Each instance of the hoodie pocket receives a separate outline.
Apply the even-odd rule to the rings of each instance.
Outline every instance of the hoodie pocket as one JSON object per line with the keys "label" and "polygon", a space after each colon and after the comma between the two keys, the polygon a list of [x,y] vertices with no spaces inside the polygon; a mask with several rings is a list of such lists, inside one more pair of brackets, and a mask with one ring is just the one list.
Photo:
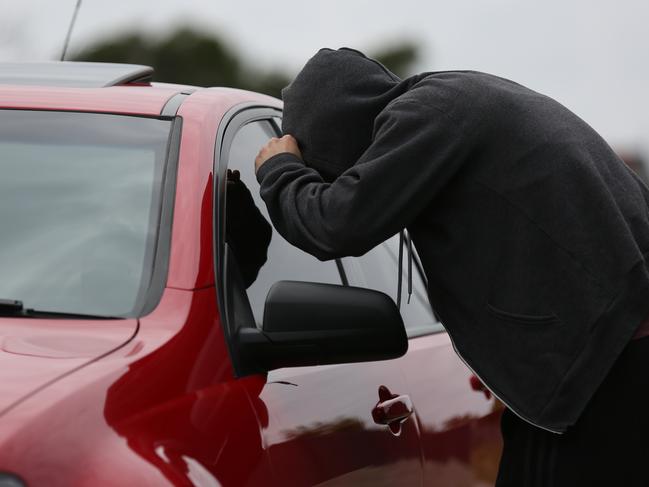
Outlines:
{"label": "hoodie pocket", "polygon": [[560,324],[561,322],[559,318],[554,314],[535,315],[515,313],[503,310],[494,306],[489,303],[486,306],[489,314],[499,319],[516,324],[527,325],[543,325]]}
{"label": "hoodie pocket", "polygon": [[[529,419],[535,420],[556,389],[558,383],[562,380],[574,356],[575,344],[569,334],[571,327],[565,326],[566,322],[553,313],[550,307],[514,307],[502,309],[487,302],[483,306],[479,329],[483,353],[481,357],[482,371],[485,378],[497,394],[513,408],[525,413]],[[536,313],[539,309],[547,312]],[[529,309],[535,314],[526,313]]]}

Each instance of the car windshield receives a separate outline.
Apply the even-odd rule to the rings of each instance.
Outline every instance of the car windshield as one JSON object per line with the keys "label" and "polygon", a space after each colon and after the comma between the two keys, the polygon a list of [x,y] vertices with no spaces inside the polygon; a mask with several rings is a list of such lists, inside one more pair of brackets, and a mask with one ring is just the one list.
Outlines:
{"label": "car windshield", "polygon": [[162,179],[171,127],[171,121],[139,117],[94,113],[0,110],[0,299],[21,300],[25,309],[109,316],[135,316],[141,307],[151,278],[161,204]]}

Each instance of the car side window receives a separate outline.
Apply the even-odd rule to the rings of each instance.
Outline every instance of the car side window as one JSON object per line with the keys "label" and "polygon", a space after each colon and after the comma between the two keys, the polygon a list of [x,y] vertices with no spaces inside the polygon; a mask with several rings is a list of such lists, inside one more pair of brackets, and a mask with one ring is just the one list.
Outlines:
{"label": "car side window", "polygon": [[[382,291],[396,300],[398,285],[398,256],[399,236],[395,235],[360,257],[349,257],[342,260],[351,285]],[[442,324],[436,319],[429,302],[426,287],[417,267],[413,264],[412,273],[412,295],[408,304],[407,281],[407,270],[408,266],[406,249],[404,244],[402,280],[401,306],[400,311],[409,337],[439,332],[443,330]]]}
{"label": "car side window", "polygon": [[272,284],[280,280],[306,281],[338,284],[342,283],[339,271],[334,261],[323,262],[291,245],[273,228],[265,204],[259,194],[259,187],[254,170],[254,160],[260,149],[270,138],[276,136],[273,126],[268,120],[249,122],[240,128],[234,136],[228,156],[228,181],[226,185],[226,241],[233,250],[236,261],[256,323],[261,326],[266,295]]}

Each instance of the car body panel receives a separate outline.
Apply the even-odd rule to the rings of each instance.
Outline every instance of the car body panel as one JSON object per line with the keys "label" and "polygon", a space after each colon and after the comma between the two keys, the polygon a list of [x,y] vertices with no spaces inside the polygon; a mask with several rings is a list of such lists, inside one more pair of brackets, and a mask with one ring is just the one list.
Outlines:
{"label": "car body panel", "polygon": [[[262,445],[257,415],[245,391],[262,387],[266,377],[256,376],[234,381],[228,360],[217,311],[214,287],[195,291],[166,289],[159,306],[143,319],[139,334],[119,350],[51,384],[0,419],[0,468],[17,472],[31,485],[189,485],[201,478],[207,485],[259,485],[259,479],[273,479]],[[110,459],[110,468],[106,468],[107,454]]]}
{"label": "car body panel", "polygon": [[[174,209],[174,220],[167,286],[155,310],[139,320],[139,330],[135,337],[136,320],[119,320],[132,328],[111,344],[114,350],[99,361],[77,358],[75,374],[50,374],[48,386],[24,398],[23,402],[0,418],[0,470],[16,471],[31,485],[124,485],[135,481],[140,485],[189,485],[199,478],[217,486],[219,477],[227,485],[245,485],[244,478],[254,471],[263,478],[271,478],[266,455],[262,448],[257,416],[242,385],[246,380],[235,382],[219,321],[213,275],[212,240],[212,168],[217,128],[225,112],[241,102],[268,103],[268,97],[238,90],[204,90],[203,96],[190,95],[181,107],[183,122]],[[122,101],[84,100],[84,94],[93,99],[92,90],[83,90],[79,100],[56,98],[62,89],[26,89],[42,94],[43,99],[29,95],[8,104],[10,108],[87,110],[126,113],[129,99],[145,89],[160,91],[141,115],[157,115],[173,90],[138,87],[122,87],[127,96],[115,95]],[[235,468],[231,457],[237,449],[223,449],[234,433],[226,427],[237,424],[247,428],[257,439],[257,467],[242,459],[240,468]],[[78,346],[93,347],[89,342],[83,343],[72,333],[81,325],[93,336],[116,336],[109,331],[74,320],[57,320],[56,329],[69,327],[72,331],[66,335],[75,339]],[[40,327],[31,335],[27,327],[22,331],[25,336],[56,331],[44,321],[38,319]],[[105,448],[111,448],[111,469],[105,469]],[[220,449],[224,451],[225,466],[213,456]],[[252,451],[251,441],[244,434],[241,445]],[[35,468],[34,458],[46,458]],[[266,378],[248,379],[261,384]],[[78,469],[80,460],[89,467]],[[166,450],[161,435],[169,441]],[[37,370],[43,363],[32,362]]]}
{"label": "car body panel", "polygon": [[133,337],[137,330],[137,323],[136,319],[112,320],[76,320],[20,318],[0,318],[0,382],[2,389],[0,396],[0,415],[26,396],[62,376],[69,373],[118,348]]}
{"label": "car body panel", "polygon": [[[237,378],[232,369],[217,302],[213,250],[213,169],[218,129],[234,111],[246,106],[282,107],[279,100],[240,89],[199,89],[187,95],[177,112],[182,122],[167,284],[154,311],[136,320],[60,320],[0,319],[0,410],[0,471],[15,472],[32,486],[203,485],[243,486],[248,485],[379,485],[377,479],[394,484],[395,475],[407,485],[490,485],[476,473],[481,445],[492,445],[489,432],[482,442],[483,418],[492,418],[488,431],[493,432],[493,403],[469,388],[469,372],[455,356],[445,333],[410,339],[410,352],[400,359],[382,362],[285,369]],[[12,109],[89,111],[158,117],[168,99],[190,87],[157,84],[90,89],[0,86],[0,107]],[[415,409],[397,436],[371,420],[380,385],[411,398]]]}
{"label": "car body panel", "polygon": [[[167,289],[161,305],[152,313],[142,319],[141,333],[138,337],[143,347],[129,364],[126,372],[111,384],[107,392],[104,413],[107,423],[125,440],[136,454],[156,465],[171,485],[189,485],[199,477],[208,485],[258,485],[260,478],[270,477],[269,466],[262,448],[256,414],[244,390],[244,382],[264,383],[264,377],[235,380],[230,365],[216,306],[216,293],[213,286],[195,291]],[[126,475],[122,480],[127,484],[129,479]]]}
{"label": "car body panel", "polygon": [[422,481],[420,448],[416,415],[414,413],[398,426],[398,431],[394,434],[387,425],[378,424],[373,420],[372,411],[379,401],[379,387],[385,387],[396,396],[405,394],[406,385],[394,360],[351,364],[272,370],[258,397],[267,412],[268,420],[263,429],[264,444],[269,453],[279,485],[305,486],[380,485],[420,486]]}
{"label": "car body panel", "polygon": [[54,110],[114,113],[149,116],[158,116],[165,104],[178,90],[174,88],[143,86],[119,86],[104,88],[83,88],[16,86],[0,86],[0,108],[11,109],[42,110]]}
{"label": "car body panel", "polygon": [[459,485],[476,486],[491,485],[495,482],[502,445],[500,433],[500,416],[504,406],[494,397],[473,389],[470,382],[471,372],[458,358],[447,333],[441,332],[409,339],[409,352],[399,360],[420,422],[420,432],[424,461],[424,485],[435,485],[446,486]]}
{"label": "car body panel", "polygon": [[195,92],[187,97],[177,113],[183,120],[175,209],[176,214],[181,213],[183,218],[175,217],[172,233],[171,254],[167,286],[182,289],[196,289],[214,285],[213,236],[213,169],[216,137],[218,128],[225,114],[235,106],[247,103],[258,103],[264,105],[281,106],[277,99],[242,90],[213,88]]}

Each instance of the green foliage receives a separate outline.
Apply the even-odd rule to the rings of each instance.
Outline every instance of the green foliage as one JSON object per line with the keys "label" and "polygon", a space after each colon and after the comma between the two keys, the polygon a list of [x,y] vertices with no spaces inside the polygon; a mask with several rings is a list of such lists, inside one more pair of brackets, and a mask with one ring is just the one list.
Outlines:
{"label": "green foliage", "polygon": [[[161,38],[155,38],[137,33],[127,33],[101,41],[78,53],[71,59],[79,61],[111,62],[151,65],[155,69],[154,80],[167,82],[200,86],[226,86],[251,90],[279,97],[281,89],[290,82],[291,76],[285,73],[277,71],[264,72],[246,63],[237,52],[216,34],[203,32],[187,27],[182,27]],[[405,43],[376,52],[372,55],[398,75],[405,76],[418,55],[418,47],[411,43]]]}
{"label": "green foliage", "polygon": [[413,64],[418,60],[419,54],[419,48],[414,42],[405,42],[400,44],[390,46],[382,50],[370,54],[370,56],[382,63],[391,71],[400,77],[404,78],[410,75]]}
{"label": "green foliage", "polygon": [[131,63],[148,65],[154,67],[154,80],[175,83],[203,86],[225,86],[251,90],[278,96],[281,89],[289,83],[289,77],[283,73],[276,72],[264,73],[244,65],[239,55],[218,36],[187,28],[180,28],[160,40],[134,33],[129,33],[98,42],[74,56],[73,60],[84,61]]}

